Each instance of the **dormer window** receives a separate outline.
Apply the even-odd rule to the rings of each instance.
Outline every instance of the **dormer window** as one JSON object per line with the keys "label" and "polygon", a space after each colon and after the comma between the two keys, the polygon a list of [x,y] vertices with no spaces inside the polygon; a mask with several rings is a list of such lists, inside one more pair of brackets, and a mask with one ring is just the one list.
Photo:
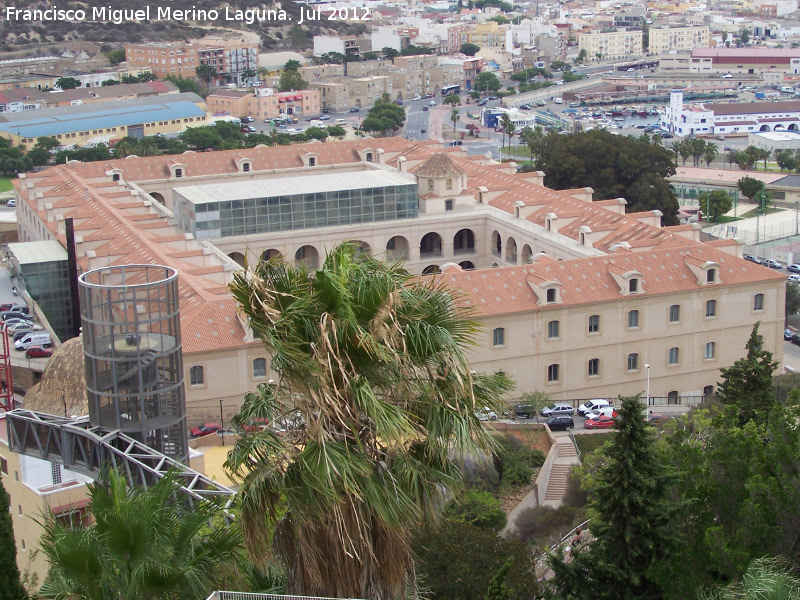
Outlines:
{"label": "dormer window", "polygon": [[121,178],[119,173],[114,173],[112,176],[112,181],[120,181],[120,177]]}
{"label": "dormer window", "polygon": [[448,190],[452,190],[453,188],[453,184],[452,179],[447,179],[446,182],[446,189]]}
{"label": "dormer window", "polygon": [[556,301],[556,289],[554,288],[550,288],[546,290],[546,302],[549,303],[555,303]]}
{"label": "dormer window", "polygon": [[717,269],[711,268],[712,269],[707,269],[706,274],[706,282],[709,283],[716,283],[716,279]]}
{"label": "dormer window", "polygon": [[174,171],[174,177],[177,178],[182,178],[183,174],[183,169],[180,168],[176,168]]}
{"label": "dormer window", "polygon": [[308,162],[308,166],[311,167],[315,166],[316,164],[316,158],[314,157],[309,157]]}
{"label": "dormer window", "polygon": [[245,172],[250,172],[250,163],[246,162],[242,164],[242,171]]}
{"label": "dormer window", "polygon": [[371,152],[367,152],[366,155],[366,162],[373,162],[373,153]]}
{"label": "dormer window", "polygon": [[633,294],[638,293],[639,289],[639,282],[638,278],[631,278],[629,281],[629,293]]}

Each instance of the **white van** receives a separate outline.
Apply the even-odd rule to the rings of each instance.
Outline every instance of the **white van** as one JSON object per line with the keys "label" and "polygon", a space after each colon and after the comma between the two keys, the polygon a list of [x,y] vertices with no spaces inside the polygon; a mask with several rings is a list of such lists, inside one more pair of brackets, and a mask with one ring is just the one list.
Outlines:
{"label": "white van", "polygon": [[31,332],[15,342],[15,348],[18,350],[25,350],[33,346],[37,346],[48,347],[52,345],[50,334],[46,332]]}
{"label": "white van", "polygon": [[561,104],[563,103],[563,99],[560,97],[556,97],[552,99],[555,104]]}
{"label": "white van", "polygon": [[334,124],[343,126],[347,124],[347,120],[343,118],[337,118]]}
{"label": "white van", "polygon": [[590,400],[583,404],[579,406],[577,410],[579,414],[584,415],[589,412],[596,411],[603,408],[609,407],[610,403],[604,399],[593,399],[595,400]]}

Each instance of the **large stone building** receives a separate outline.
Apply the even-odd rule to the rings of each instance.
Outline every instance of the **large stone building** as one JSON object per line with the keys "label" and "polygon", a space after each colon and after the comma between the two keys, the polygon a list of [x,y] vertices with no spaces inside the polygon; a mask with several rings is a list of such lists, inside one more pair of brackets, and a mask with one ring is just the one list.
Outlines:
{"label": "large stone building", "polygon": [[648,51],[653,54],[690,51],[694,48],[707,48],[709,44],[709,26],[668,26],[666,27],[650,27],[649,32],[649,44]]}
{"label": "large stone building", "polygon": [[257,119],[265,119],[278,118],[289,116],[318,116],[321,110],[319,90],[304,90],[275,93],[272,88],[256,88],[254,92],[248,92],[233,90],[221,90],[208,95],[206,99],[208,114],[215,115],[249,116]]}
{"label": "large stone building", "polygon": [[750,74],[779,73],[796,75],[800,73],[800,48],[730,48],[718,47],[716,48],[694,48],[691,52],[690,71],[695,73]]}
{"label": "large stone building", "polygon": [[179,271],[187,407],[191,421],[218,416],[220,399],[229,415],[241,404],[243,395],[270,376],[268,356],[239,314],[227,286],[239,266],[268,256],[318,266],[326,250],[347,239],[385,260],[402,260],[413,273],[437,273],[462,290],[483,327],[471,356],[475,370],[503,370],[519,383],[514,395],[541,389],[560,401],[643,393],[649,369],[652,396],[702,396],[714,388],[720,369],[741,356],[752,325],[760,320],[764,345],[781,362],[784,315],[785,275],[741,259],[741,247],[734,241],[701,243],[696,226],[661,227],[659,211],[625,214],[625,199],[593,201],[592,189],[554,191],[544,187],[542,172],[517,174],[515,166],[428,142],[368,138],[357,141],[289,146],[69,164],[22,176],[16,184],[20,240],[64,239],[64,218],[74,218],[80,269],[127,263],[165,264]]}

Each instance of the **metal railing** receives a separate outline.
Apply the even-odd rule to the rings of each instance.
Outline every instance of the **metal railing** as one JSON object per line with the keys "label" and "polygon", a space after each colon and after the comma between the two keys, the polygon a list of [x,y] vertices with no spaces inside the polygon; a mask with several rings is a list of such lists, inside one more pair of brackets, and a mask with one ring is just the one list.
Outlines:
{"label": "metal railing", "polygon": [[254,593],[230,591],[214,591],[206,600],[338,600],[332,598],[289,595],[282,595],[259,593]]}
{"label": "metal railing", "polygon": [[549,450],[545,461],[540,470],[535,482],[535,487],[538,506],[543,506],[545,500],[551,472],[554,461],[557,454],[557,444],[553,443]]}
{"label": "metal railing", "polygon": [[576,440],[575,436],[573,432],[573,428],[569,427],[568,426],[567,431],[567,432],[574,446],[577,456],[578,460],[581,461],[581,453]]}

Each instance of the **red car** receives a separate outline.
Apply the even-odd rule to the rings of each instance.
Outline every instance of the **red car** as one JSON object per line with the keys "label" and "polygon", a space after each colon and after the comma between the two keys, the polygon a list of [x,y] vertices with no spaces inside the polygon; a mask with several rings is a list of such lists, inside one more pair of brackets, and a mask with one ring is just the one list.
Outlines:
{"label": "red car", "polygon": [[615,419],[604,415],[601,415],[594,419],[587,419],[584,424],[586,429],[604,429],[613,428],[615,425]]}
{"label": "red car", "polygon": [[26,358],[46,358],[52,356],[53,352],[53,348],[46,348],[38,346],[32,346],[27,349],[25,354]]}
{"label": "red car", "polygon": [[199,427],[195,427],[190,430],[191,437],[195,438],[200,437],[214,433],[222,429],[221,428],[220,424],[213,422],[205,423]]}
{"label": "red car", "polygon": [[650,412],[648,415],[647,420],[648,423],[657,424],[665,423],[669,419],[663,415]]}

